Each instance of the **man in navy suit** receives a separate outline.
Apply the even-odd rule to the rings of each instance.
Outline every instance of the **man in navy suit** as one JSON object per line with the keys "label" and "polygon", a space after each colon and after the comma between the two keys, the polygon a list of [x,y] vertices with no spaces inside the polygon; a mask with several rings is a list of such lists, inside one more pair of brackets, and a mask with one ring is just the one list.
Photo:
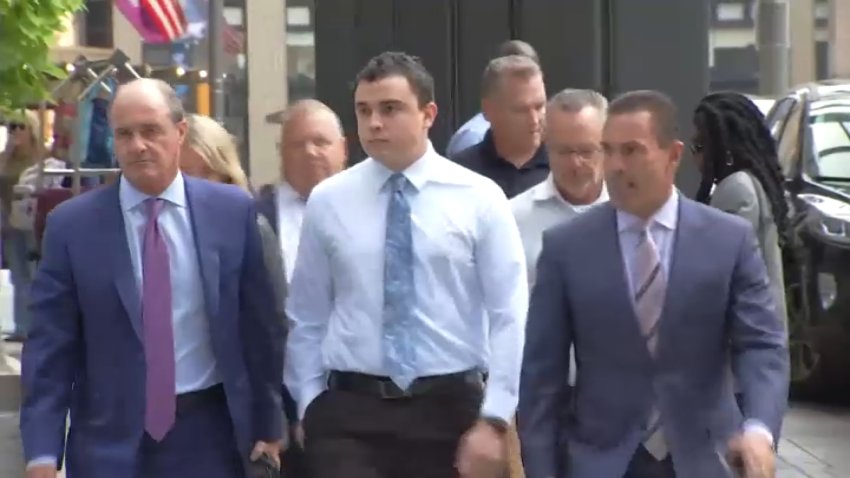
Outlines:
{"label": "man in navy suit", "polygon": [[[282,434],[281,391],[283,328],[273,313],[273,294],[264,263],[253,200],[238,188],[185,177],[178,172],[179,152],[186,130],[183,108],[172,88],[158,80],[137,80],[120,88],[110,111],[115,151],[123,172],[119,181],[64,202],[52,212],[47,222],[42,259],[32,289],[33,328],[23,352],[24,401],[21,413],[21,428],[28,478],[54,478],[64,456],[69,478],[169,478],[173,477],[242,478],[262,454],[277,462]],[[66,445],[66,414],[71,413]]]}
{"label": "man in navy suit", "polygon": [[[729,476],[729,455],[745,468],[747,478],[772,478],[775,472],[773,439],[778,436],[787,402],[789,371],[787,341],[751,225],[742,220],[696,203],[678,194],[673,184],[683,145],[676,138],[676,116],[674,104],[660,92],[643,91],[626,94],[610,104],[603,135],[604,169],[611,202],[545,232],[528,317],[518,419],[526,475],[530,478],[568,477],[573,478],[715,478]],[[568,404],[569,347],[575,346],[577,380],[572,402]],[[730,359],[744,392],[743,409],[736,405],[731,384]]]}

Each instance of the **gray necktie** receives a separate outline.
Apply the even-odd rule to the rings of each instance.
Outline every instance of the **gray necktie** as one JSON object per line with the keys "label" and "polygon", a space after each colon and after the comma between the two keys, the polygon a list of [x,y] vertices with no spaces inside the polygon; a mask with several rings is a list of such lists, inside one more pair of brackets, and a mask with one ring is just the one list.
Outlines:
{"label": "gray necktie", "polygon": [[[663,310],[666,291],[666,281],[659,253],[651,234],[649,224],[641,230],[641,238],[635,252],[634,259],[634,271],[633,276],[635,309],[641,331],[646,341],[650,354],[654,357],[656,352],[658,325]],[[643,444],[647,451],[657,459],[663,459],[668,453],[668,449],[661,425],[661,417],[657,408],[653,407],[644,436]]]}

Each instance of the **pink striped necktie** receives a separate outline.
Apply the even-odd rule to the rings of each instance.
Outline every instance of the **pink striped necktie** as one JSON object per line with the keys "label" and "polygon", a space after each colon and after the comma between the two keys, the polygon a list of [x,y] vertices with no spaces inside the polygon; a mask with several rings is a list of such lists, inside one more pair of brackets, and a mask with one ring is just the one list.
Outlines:
{"label": "pink striped necktie", "polygon": [[[663,310],[666,293],[667,283],[658,249],[652,237],[650,224],[643,227],[641,231],[641,237],[635,251],[633,264],[634,304],[641,331],[651,355],[655,357],[657,345],[658,327]],[[668,453],[668,449],[661,425],[662,421],[657,407],[653,407],[644,436],[643,444],[647,451],[657,459],[662,460]]]}

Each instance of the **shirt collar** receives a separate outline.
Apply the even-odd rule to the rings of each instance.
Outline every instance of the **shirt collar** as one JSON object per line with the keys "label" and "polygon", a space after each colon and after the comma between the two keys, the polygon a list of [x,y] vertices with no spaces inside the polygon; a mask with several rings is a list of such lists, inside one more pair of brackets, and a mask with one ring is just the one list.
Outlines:
{"label": "shirt collar", "polygon": [[[119,199],[122,206],[122,210],[126,212],[135,208],[141,204],[146,200],[152,197],[138,190],[126,177],[122,175],[119,180]],[[182,173],[178,173],[172,182],[158,197],[180,207],[186,207],[185,188],[185,182]]]}
{"label": "shirt collar", "polygon": [[306,200],[300,196],[298,192],[285,180],[281,180],[278,189],[279,196],[281,200],[285,201],[300,202],[306,202]]}
{"label": "shirt collar", "polygon": [[503,165],[507,165],[512,168],[522,170],[549,167],[548,154],[545,146],[542,142],[530,160],[523,164],[520,168],[516,168],[513,163],[511,163],[499,155],[494,142],[492,129],[488,129],[481,142],[481,150],[484,154],[486,160],[494,160]]}
{"label": "shirt collar", "polygon": [[[440,159],[442,159],[435,151],[429,140],[425,153],[404,170],[402,173],[417,191],[421,189],[427,181],[443,181],[447,178],[440,177]],[[394,172],[378,161],[373,159],[372,161],[378,173],[379,182],[378,183],[380,189],[383,189]]]}
{"label": "shirt collar", "polygon": [[659,224],[669,230],[675,230],[677,225],[678,217],[679,193],[674,187],[671,195],[658,211],[647,221],[624,211],[617,209],[618,232],[623,232],[629,230],[635,230],[641,228],[643,224]]}
{"label": "shirt collar", "polygon": [[545,180],[538,185],[534,187],[533,198],[536,201],[543,201],[556,200],[575,209],[576,208],[582,208],[588,206],[592,206],[607,201],[608,197],[607,188],[604,182],[599,197],[590,204],[586,205],[575,205],[564,199],[556,187],[553,174],[550,173]]}

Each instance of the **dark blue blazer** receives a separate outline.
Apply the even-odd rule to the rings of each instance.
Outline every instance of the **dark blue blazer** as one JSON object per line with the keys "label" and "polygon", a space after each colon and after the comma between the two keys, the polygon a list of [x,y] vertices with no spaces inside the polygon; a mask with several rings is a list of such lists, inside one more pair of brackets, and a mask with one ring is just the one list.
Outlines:
{"label": "dark blue blazer", "polygon": [[[21,431],[26,461],[45,456],[66,457],[69,475],[92,478],[132,476],[144,431],[145,391],[145,363],[143,351],[140,296],[134,277],[116,183],[81,195],[59,205],[48,218],[43,245],[43,255],[31,291],[32,328],[22,356],[24,400],[21,412]],[[185,177],[187,201],[193,228],[215,358],[223,383],[239,450],[246,461],[255,440],[275,441],[282,438],[281,383],[283,356],[283,326],[274,314],[273,291],[266,272],[253,199],[236,187]],[[66,450],[65,417],[69,411],[71,416]]]}

